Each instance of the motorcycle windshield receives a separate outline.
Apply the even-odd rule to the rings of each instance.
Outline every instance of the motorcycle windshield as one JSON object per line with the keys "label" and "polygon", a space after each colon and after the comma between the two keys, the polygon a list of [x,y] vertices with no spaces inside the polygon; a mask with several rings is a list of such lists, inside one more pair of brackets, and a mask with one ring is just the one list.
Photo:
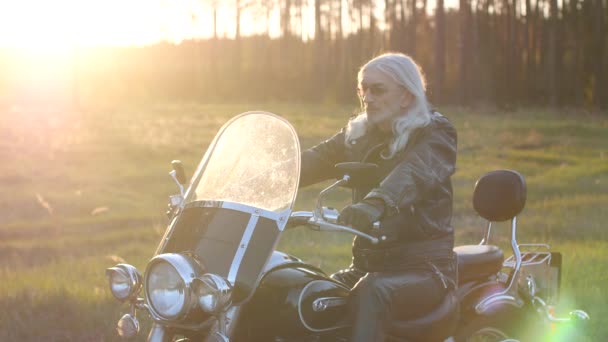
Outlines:
{"label": "motorcycle windshield", "polygon": [[294,201],[299,181],[300,163],[299,145],[296,133],[288,122],[273,114],[265,112],[249,112],[236,117],[225,125],[218,134],[199,166],[186,197],[186,203],[198,200],[227,201],[244,204],[277,213],[290,209]]}
{"label": "motorcycle windshield", "polygon": [[220,275],[233,283],[233,302],[238,303],[248,298],[253,292],[274,249],[291,211],[298,187],[300,168],[300,149],[295,129],[285,120],[268,112],[247,112],[236,117],[224,125],[211,144],[198,167],[186,192],[183,209],[170,225],[156,253],[187,253],[199,260],[205,272]]}

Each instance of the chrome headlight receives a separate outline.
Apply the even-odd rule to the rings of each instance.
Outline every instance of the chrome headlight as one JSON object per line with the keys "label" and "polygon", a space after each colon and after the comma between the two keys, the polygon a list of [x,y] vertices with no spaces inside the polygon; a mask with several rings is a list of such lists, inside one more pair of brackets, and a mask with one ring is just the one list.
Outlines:
{"label": "chrome headlight", "polygon": [[157,314],[160,318],[171,320],[179,319],[185,316],[190,310],[196,302],[192,301],[190,288],[192,281],[200,272],[200,270],[196,263],[185,256],[178,254],[169,253],[156,256],[149,263],[146,271],[145,286],[146,297],[152,311]]}
{"label": "chrome headlight", "polygon": [[114,297],[120,301],[124,301],[136,298],[142,285],[142,277],[141,275],[134,266],[126,264],[119,264],[106,270],[106,276],[108,277],[110,289]]}
{"label": "chrome headlight", "polygon": [[193,291],[197,297],[199,306],[207,313],[215,313],[225,308],[230,302],[232,290],[232,286],[229,281],[215,274],[206,274],[201,277],[193,280]]}

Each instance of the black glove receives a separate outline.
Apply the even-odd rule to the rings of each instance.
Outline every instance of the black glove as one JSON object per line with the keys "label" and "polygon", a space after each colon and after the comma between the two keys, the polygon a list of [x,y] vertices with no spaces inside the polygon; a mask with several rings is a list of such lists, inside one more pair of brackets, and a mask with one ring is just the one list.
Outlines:
{"label": "black glove", "polygon": [[338,219],[338,223],[349,226],[362,232],[370,233],[374,222],[378,221],[384,213],[384,201],[380,199],[372,198],[371,199],[367,199],[355,204],[347,206],[343,209]]}

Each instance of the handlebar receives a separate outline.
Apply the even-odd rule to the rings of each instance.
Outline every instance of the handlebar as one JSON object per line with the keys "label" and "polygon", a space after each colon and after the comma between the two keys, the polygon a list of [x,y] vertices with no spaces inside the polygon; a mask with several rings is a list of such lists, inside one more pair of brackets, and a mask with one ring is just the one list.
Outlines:
{"label": "handlebar", "polygon": [[[306,211],[300,211],[292,213],[287,224],[290,227],[305,225],[315,230],[322,231],[326,231],[345,232],[365,238],[371,241],[372,244],[376,244],[387,239],[384,235],[378,238],[347,226],[337,224],[337,212],[335,209],[327,208],[323,208],[328,215],[324,215],[320,217],[315,215],[315,213]],[[374,229],[379,229],[379,222],[374,223]],[[330,220],[335,222],[329,222]]]}
{"label": "handlebar", "polygon": [[[348,184],[351,179],[351,175],[345,174],[342,178],[320,192],[314,212],[301,211],[292,213],[287,223],[287,227],[292,227],[301,225],[305,225],[315,230],[324,231],[329,231],[346,232],[368,239],[373,244],[377,244],[381,241],[387,240],[386,236],[375,237],[355,229],[338,224],[339,212],[332,208],[323,207],[323,201],[328,194],[343,185]],[[380,226],[380,222],[374,222],[372,230],[379,231]]]}

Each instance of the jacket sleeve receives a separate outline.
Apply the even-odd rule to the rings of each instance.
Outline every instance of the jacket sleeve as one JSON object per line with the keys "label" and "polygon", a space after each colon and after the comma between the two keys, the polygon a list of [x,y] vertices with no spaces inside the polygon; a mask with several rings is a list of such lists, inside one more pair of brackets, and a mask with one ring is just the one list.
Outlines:
{"label": "jacket sleeve", "polygon": [[408,207],[416,201],[422,199],[427,191],[441,185],[448,178],[454,173],[455,169],[457,141],[456,131],[446,118],[442,117],[439,121],[422,129],[418,137],[413,138],[413,145],[409,146],[403,151],[404,157],[380,184],[377,188],[372,189],[365,198],[381,198],[386,204],[386,215],[390,216],[398,212],[400,208]]}
{"label": "jacket sleeve", "polygon": [[303,187],[320,182],[337,176],[334,166],[345,159],[345,134],[343,129],[332,137],[309,149],[302,152],[301,157],[301,162],[300,187]]}

